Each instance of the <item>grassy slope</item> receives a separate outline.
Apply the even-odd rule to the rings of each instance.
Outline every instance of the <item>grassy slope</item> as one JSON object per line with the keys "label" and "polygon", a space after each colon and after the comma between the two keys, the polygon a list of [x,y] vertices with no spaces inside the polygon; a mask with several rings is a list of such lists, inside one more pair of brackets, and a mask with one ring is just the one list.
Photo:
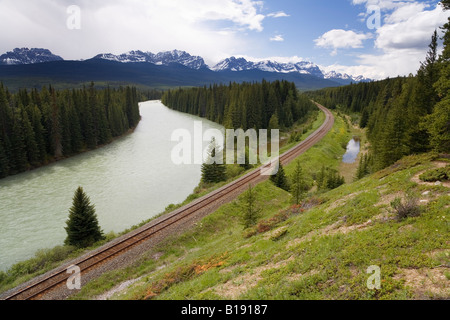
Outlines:
{"label": "grassy slope", "polygon": [[[247,238],[240,221],[240,199],[226,205],[205,219],[193,230],[180,237],[170,239],[130,268],[109,273],[86,286],[74,299],[92,299],[126,281],[133,284],[109,297],[113,299],[338,299],[404,299],[449,297],[449,270],[449,190],[446,186],[423,185],[412,180],[416,174],[434,166],[429,156],[409,157],[393,167],[352,184],[345,185],[332,191],[319,195],[322,203],[303,213],[291,212],[291,195],[267,182],[256,186],[264,220],[268,221],[281,212],[288,216],[287,220],[273,223],[269,231]],[[318,172],[321,163],[338,168],[343,150],[342,145],[353,134],[339,117],[333,131],[323,141],[300,158],[307,173]],[[399,221],[393,217],[389,204],[397,196],[403,196],[406,191],[412,191],[423,200],[423,211],[420,217]],[[366,270],[373,265],[381,267],[382,290],[369,290],[366,285],[369,275]],[[286,168],[287,173],[292,172],[293,164]],[[425,191],[431,191],[426,197],[421,194]]]}

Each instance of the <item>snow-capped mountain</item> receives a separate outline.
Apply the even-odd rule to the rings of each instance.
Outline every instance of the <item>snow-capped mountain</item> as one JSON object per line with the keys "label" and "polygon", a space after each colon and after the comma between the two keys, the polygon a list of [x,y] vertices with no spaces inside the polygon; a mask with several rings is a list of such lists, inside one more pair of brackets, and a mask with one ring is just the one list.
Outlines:
{"label": "snow-capped mountain", "polygon": [[162,52],[155,54],[151,53],[151,52],[133,51],[119,55],[107,54],[100,54],[94,57],[94,59],[101,59],[125,63],[141,62],[152,63],[158,65],[168,65],[173,63],[177,63],[183,65],[192,69],[197,69],[207,68],[207,66],[202,58],[198,56],[192,56],[188,53],[184,51],[174,50],[172,51]]}
{"label": "snow-capped mountain", "polygon": [[0,56],[0,65],[16,65],[33,64],[46,62],[57,61],[61,61],[64,59],[59,56],[55,55],[50,51],[46,49],[36,48],[29,49],[27,48],[17,48],[12,51],[4,54]]}
{"label": "snow-capped mountain", "polygon": [[254,67],[254,63],[250,62],[243,58],[239,58],[232,57],[225,59],[220,62],[211,68],[210,69],[217,72],[224,71],[242,71],[255,69]]}
{"label": "snow-capped mountain", "polygon": [[119,55],[109,54],[111,53],[104,54],[100,54],[94,57],[93,59],[100,59],[118,62],[125,63],[147,62],[151,62],[151,56],[147,53],[140,51],[130,51],[130,52]]}
{"label": "snow-capped mountain", "polygon": [[331,71],[329,72],[324,72],[324,78],[330,80],[341,80],[353,82],[367,82],[372,80],[361,75],[359,76],[352,76],[345,73],[344,74],[336,72],[337,71]]}
{"label": "snow-capped mountain", "polygon": [[153,59],[153,63],[160,65],[167,65],[173,63],[178,63],[190,68],[195,69],[208,68],[203,58],[199,56],[192,56],[185,51],[173,50],[175,51],[162,52],[155,55]]}
{"label": "snow-capped mountain", "polygon": [[312,63],[304,61],[296,63],[281,63],[274,61],[266,60],[257,62],[247,61],[246,59],[242,58],[231,57],[224,60],[218,63],[218,64],[211,68],[211,70],[220,72],[221,71],[236,71],[255,70],[259,70],[269,72],[284,73],[288,73],[295,72],[303,74],[310,74],[318,77],[323,78],[324,76],[322,72],[318,66]]}
{"label": "snow-capped mountain", "polygon": [[249,61],[244,58],[231,57],[223,60],[211,68],[211,70],[219,72],[224,71],[235,71],[258,70],[269,72],[284,73],[290,73],[294,72],[302,74],[312,75],[322,79],[337,80],[348,83],[353,82],[369,81],[370,80],[362,76],[352,76],[345,74],[338,73],[334,71],[328,72],[323,71],[320,67],[313,63],[308,61],[302,61],[294,63],[293,62],[287,63],[281,63],[274,61],[267,60],[256,62]]}

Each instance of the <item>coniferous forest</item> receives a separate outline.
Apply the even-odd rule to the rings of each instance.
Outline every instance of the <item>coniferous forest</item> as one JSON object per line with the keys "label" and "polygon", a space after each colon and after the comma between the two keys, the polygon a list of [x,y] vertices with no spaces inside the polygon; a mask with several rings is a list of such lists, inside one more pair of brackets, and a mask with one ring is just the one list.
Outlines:
{"label": "coniferous forest", "polygon": [[304,121],[310,111],[317,109],[307,96],[299,93],[294,83],[283,81],[268,82],[264,80],[260,83],[231,83],[227,85],[212,85],[208,87],[169,90],[163,94],[162,102],[171,109],[199,116],[223,125],[226,129],[241,129],[245,130],[252,129],[282,129],[291,127],[295,123]]}
{"label": "coniferous forest", "polygon": [[0,178],[26,171],[49,163],[111,142],[113,138],[117,137],[136,127],[140,120],[137,89],[130,87],[112,89],[96,90],[93,83],[88,88],[58,91],[51,87],[43,87],[41,91],[34,89],[30,91],[21,90],[13,94],[0,84]]}
{"label": "coniferous forest", "polygon": [[[407,155],[416,154],[433,151],[447,154],[450,150],[450,21],[442,28],[444,32],[443,41],[444,49],[442,54],[438,54],[439,40],[437,30],[432,36],[426,57],[416,75],[401,77],[368,83],[362,83],[336,88],[330,88],[308,93],[311,98],[331,109],[337,109],[343,112],[353,114],[360,114],[360,127],[367,128],[368,138],[371,144],[370,153],[361,160],[360,169],[358,174],[359,178],[369,173],[377,171],[393,164],[398,160]],[[450,1],[443,1],[445,8],[450,10]]]}

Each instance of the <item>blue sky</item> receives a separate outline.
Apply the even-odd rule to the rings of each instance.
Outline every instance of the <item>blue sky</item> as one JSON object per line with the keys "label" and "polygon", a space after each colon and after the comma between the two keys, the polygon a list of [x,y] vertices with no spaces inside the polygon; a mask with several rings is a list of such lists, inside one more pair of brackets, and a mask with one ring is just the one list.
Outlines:
{"label": "blue sky", "polygon": [[[333,70],[354,75],[363,75],[377,79],[392,76],[414,74],[425,56],[432,32],[447,21],[450,12],[443,12],[437,1],[399,0],[113,0],[101,0],[0,0],[0,54],[18,47],[34,47],[47,48],[66,59],[88,59],[99,53],[111,53],[118,54],[134,50],[157,52],[176,49],[202,56],[210,66],[232,55],[255,60],[267,59],[296,62],[301,59],[312,61],[327,71]],[[66,23],[75,16],[68,9],[73,4],[79,8],[76,18],[80,27],[70,29]],[[369,29],[367,22],[376,22],[379,16],[379,25]]]}
{"label": "blue sky", "polygon": [[[358,21],[358,15],[361,11],[361,7],[352,5],[349,0],[313,1],[289,1],[285,0],[277,1],[265,1],[264,9],[267,13],[274,12],[284,12],[288,17],[272,18],[266,18],[264,22],[265,28],[264,32],[259,35],[255,35],[259,43],[263,44],[262,50],[266,55],[279,56],[296,56],[309,57],[317,59],[319,55],[323,55],[325,59],[329,57],[328,53],[317,49],[314,45],[314,40],[318,38],[327,31],[334,29],[363,29],[364,27],[362,23]],[[276,35],[280,35],[284,40],[277,43],[275,41],[269,42],[267,40]],[[259,53],[254,49],[254,56]]]}

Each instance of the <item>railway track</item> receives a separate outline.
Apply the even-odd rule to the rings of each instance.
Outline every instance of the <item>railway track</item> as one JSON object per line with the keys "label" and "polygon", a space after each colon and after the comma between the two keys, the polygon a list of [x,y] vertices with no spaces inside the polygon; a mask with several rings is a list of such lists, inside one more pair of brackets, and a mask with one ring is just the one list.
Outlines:
{"label": "railway track", "polygon": [[[169,214],[164,216],[105,246],[76,262],[76,266],[80,268],[81,273],[85,273],[137,246],[150,239],[170,227],[184,222],[195,213],[208,207],[218,202],[222,202],[229,198],[231,194],[243,191],[250,184],[255,184],[269,178],[262,173],[270,169],[270,165],[266,165],[215,191]],[[31,300],[38,299],[45,294],[59,286],[65,284],[71,275],[67,273],[67,269],[63,268],[55,271],[33,283],[16,290],[5,297],[4,300]],[[323,125],[305,140],[279,157],[281,162],[284,166],[289,163],[320,141],[331,129],[334,124],[334,118],[332,114],[329,110],[318,104],[315,104],[326,114],[326,119]]]}

